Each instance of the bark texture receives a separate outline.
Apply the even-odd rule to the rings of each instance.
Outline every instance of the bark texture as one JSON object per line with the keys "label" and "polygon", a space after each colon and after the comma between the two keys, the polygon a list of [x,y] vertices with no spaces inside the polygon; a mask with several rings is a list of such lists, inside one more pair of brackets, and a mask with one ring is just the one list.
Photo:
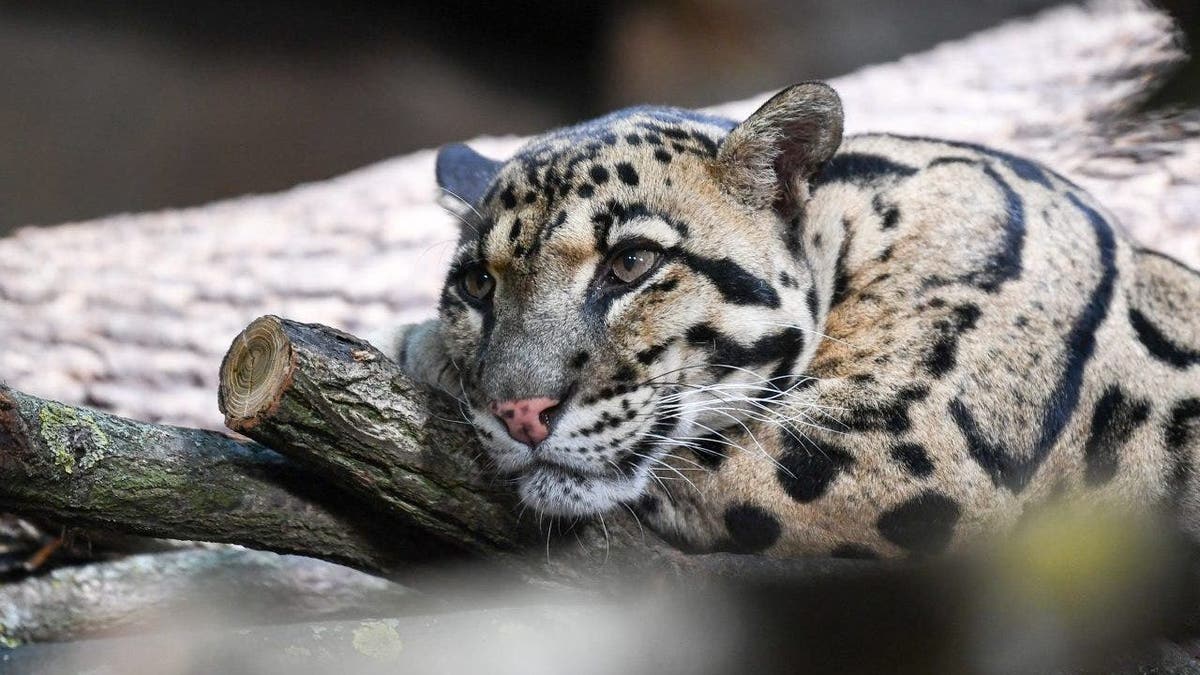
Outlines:
{"label": "bark texture", "polygon": [[518,548],[517,504],[488,477],[478,459],[479,449],[472,430],[444,400],[411,387],[397,365],[362,340],[333,329],[267,316],[254,321],[234,340],[221,366],[219,406],[228,426],[288,455],[316,476],[339,485],[397,513],[420,529],[465,551],[485,555]]}
{"label": "bark texture", "polygon": [[[217,428],[221,421],[213,403],[219,361],[231,337],[255,317],[271,313],[364,334],[386,325],[429,317],[433,310],[457,226],[434,204],[433,153],[426,151],[390,160],[341,177],[274,195],[242,198],[196,208],[108,218],[92,222],[23,230],[0,240],[0,377],[16,388],[43,397],[100,408],[143,420]],[[1195,110],[1170,117],[1146,118],[1131,112],[1183,55],[1167,15],[1133,0],[1105,0],[1081,6],[1062,7],[883,65],[869,67],[831,81],[844,97],[848,130],[943,136],[988,144],[1040,158],[1094,192],[1142,242],[1200,265],[1200,117]],[[500,158],[514,150],[521,138],[474,141],[484,153]],[[766,95],[717,108],[724,114],[744,118]]]}
{"label": "bark texture", "polygon": [[514,497],[486,469],[478,441],[453,400],[412,387],[397,365],[361,339],[328,327],[266,316],[253,322],[233,340],[221,366],[219,405],[230,427],[286,454],[318,480],[325,480],[390,513],[405,526],[426,536],[425,549],[432,556],[460,556],[541,581],[581,581],[624,571],[632,564],[668,572],[681,563],[663,541],[643,531],[626,512],[608,516],[604,525],[582,524],[572,527],[535,518],[522,519]]}
{"label": "bark texture", "polygon": [[423,546],[405,540],[405,527],[318,482],[289,460],[257,444],[215,432],[141,423],[97,411],[43,400],[0,386],[0,509],[42,516],[55,521],[159,537],[234,543],[273,551],[302,553],[375,571],[396,570],[409,558],[421,558]]}

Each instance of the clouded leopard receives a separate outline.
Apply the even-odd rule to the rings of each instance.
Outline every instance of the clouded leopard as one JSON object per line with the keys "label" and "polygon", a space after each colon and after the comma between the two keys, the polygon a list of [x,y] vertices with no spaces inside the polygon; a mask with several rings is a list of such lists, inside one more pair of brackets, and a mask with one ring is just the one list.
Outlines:
{"label": "clouded leopard", "polygon": [[579,517],[627,507],[665,536],[690,549],[867,557],[937,553],[1015,522],[1027,507],[1058,494],[1161,504],[1200,524],[1195,462],[1200,451],[1200,275],[1172,259],[1129,243],[1097,200],[1065,177],[1027,159],[968,143],[882,134],[843,137],[841,101],[831,87],[810,81],[783,90],[742,123],[676,108],[635,107],[536,137],[505,162],[485,158],[462,144],[444,147],[437,160],[438,184],[455,202],[463,227],[434,322],[400,328],[388,340],[388,349],[412,374],[458,398],[498,471],[514,477],[523,502],[544,513]]}

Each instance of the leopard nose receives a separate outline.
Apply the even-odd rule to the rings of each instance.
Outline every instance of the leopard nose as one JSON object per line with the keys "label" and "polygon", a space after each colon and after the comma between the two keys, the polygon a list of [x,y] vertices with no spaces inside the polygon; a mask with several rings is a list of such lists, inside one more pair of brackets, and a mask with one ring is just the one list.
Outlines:
{"label": "leopard nose", "polygon": [[490,411],[503,422],[512,438],[531,447],[536,446],[549,436],[553,410],[561,401],[545,397],[490,402],[489,407]]}

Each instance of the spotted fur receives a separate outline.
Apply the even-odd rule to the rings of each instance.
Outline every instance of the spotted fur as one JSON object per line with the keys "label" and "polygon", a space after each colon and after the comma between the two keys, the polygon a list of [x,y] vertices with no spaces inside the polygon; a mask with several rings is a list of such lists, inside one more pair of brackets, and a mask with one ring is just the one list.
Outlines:
{"label": "spotted fur", "polygon": [[[499,471],[513,475],[524,502],[545,513],[579,517],[624,506],[688,549],[868,557],[935,554],[1010,525],[1030,506],[1059,494],[1169,505],[1188,523],[1200,523],[1195,461],[1200,449],[1200,274],[1167,257],[1129,244],[1096,200],[1071,181],[1030,160],[966,143],[878,134],[841,138],[841,111],[836,94],[823,84],[806,83],[784,90],[742,124],[681,109],[637,107],[539,137],[501,164],[454,145],[439,155],[439,182],[457,197],[463,228],[436,322],[406,332],[396,351],[411,372],[457,396]],[[487,408],[490,401],[543,396],[565,400],[549,438],[534,449],[512,440]],[[607,282],[606,260],[629,245],[662,252],[653,269],[634,284]],[[484,302],[464,294],[459,281],[480,268],[495,278],[495,291]]]}

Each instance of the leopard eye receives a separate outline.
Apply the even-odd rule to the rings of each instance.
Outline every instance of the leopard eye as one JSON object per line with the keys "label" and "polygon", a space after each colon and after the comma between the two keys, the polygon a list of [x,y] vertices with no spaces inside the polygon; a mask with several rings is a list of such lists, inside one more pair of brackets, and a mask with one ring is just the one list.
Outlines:
{"label": "leopard eye", "polygon": [[482,300],[489,296],[493,290],[495,285],[493,277],[482,267],[476,267],[467,271],[462,279],[461,284],[462,290],[469,296],[478,300]]}
{"label": "leopard eye", "polygon": [[652,269],[660,256],[659,252],[646,249],[634,249],[619,253],[615,256],[610,264],[611,272],[616,279],[623,283],[632,283],[643,276]]}

